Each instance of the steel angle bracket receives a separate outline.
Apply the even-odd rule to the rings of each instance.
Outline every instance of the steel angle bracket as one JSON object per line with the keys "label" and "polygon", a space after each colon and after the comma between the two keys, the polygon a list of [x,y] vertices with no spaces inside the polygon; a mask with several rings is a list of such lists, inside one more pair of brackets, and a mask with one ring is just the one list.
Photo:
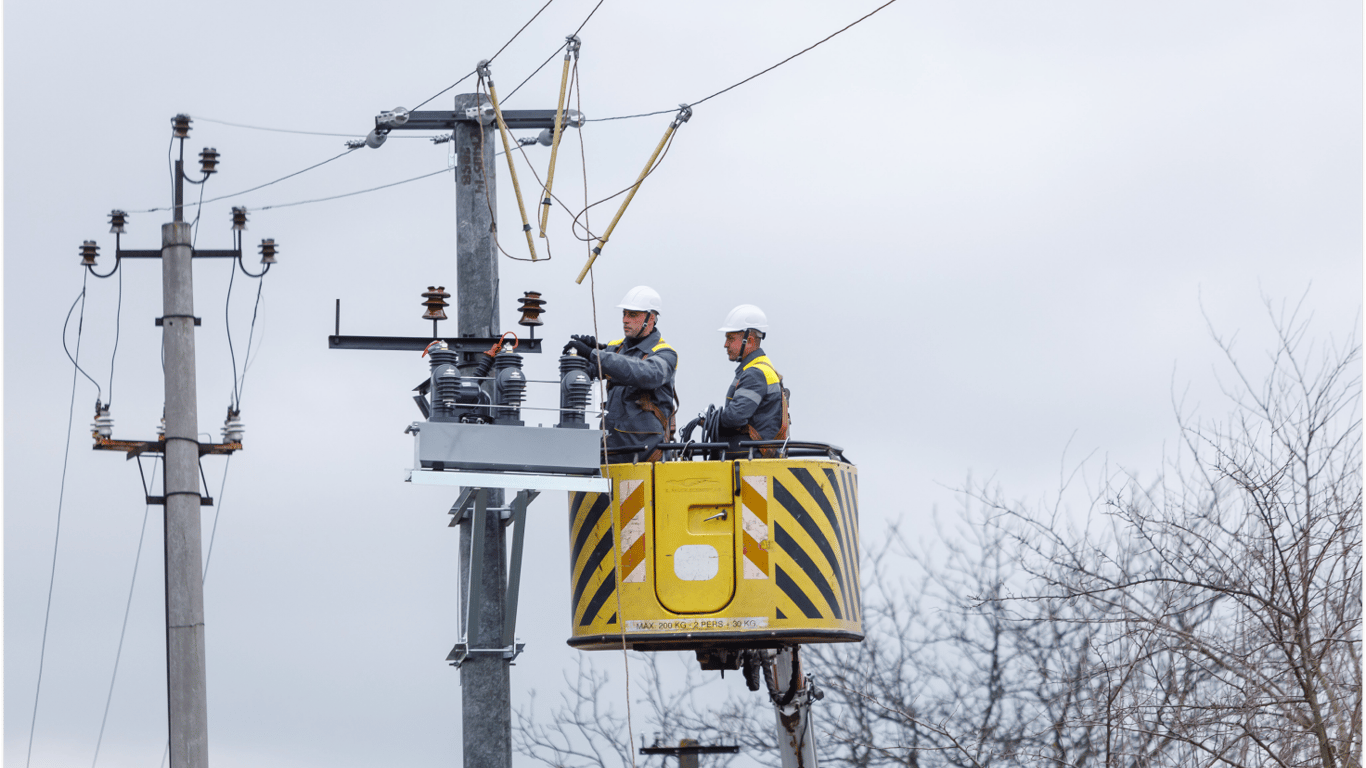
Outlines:
{"label": "steel angle bracket", "polygon": [[[526,511],[529,504],[540,492],[533,490],[523,490],[518,492],[507,509],[507,521],[513,525],[513,538],[508,567],[508,582],[506,586],[504,617],[500,648],[470,648],[470,636],[478,634],[483,604],[482,583],[485,554],[482,535],[470,536],[470,565],[465,608],[465,638],[455,645],[447,660],[458,668],[470,655],[487,654],[499,654],[511,663],[521,652],[525,644],[515,642],[515,631],[526,524]],[[453,525],[464,518],[468,509],[472,532],[481,532],[485,525],[485,517],[491,510],[488,506],[488,488],[465,488],[452,509]]]}
{"label": "steel angle bracket", "polygon": [[463,663],[471,657],[483,655],[500,657],[511,663],[523,652],[525,644],[519,643],[503,648],[485,649],[469,648],[466,643],[457,643],[446,659],[451,665],[457,668],[461,667]]}

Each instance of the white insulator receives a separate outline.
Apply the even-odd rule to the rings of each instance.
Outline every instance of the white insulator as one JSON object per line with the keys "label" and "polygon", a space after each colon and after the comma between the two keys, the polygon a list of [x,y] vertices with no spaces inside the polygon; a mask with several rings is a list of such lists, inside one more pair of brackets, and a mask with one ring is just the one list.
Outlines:
{"label": "white insulator", "polygon": [[114,423],[112,416],[110,416],[107,410],[102,410],[91,425],[94,432],[106,439],[110,438],[112,434]]}
{"label": "white insulator", "polygon": [[224,442],[236,443],[241,442],[244,435],[244,422],[239,418],[229,418],[225,422],[222,432]]}
{"label": "white insulator", "polygon": [[166,425],[164,417],[162,418],[157,426],[155,430],[158,438],[164,438],[166,429]]}

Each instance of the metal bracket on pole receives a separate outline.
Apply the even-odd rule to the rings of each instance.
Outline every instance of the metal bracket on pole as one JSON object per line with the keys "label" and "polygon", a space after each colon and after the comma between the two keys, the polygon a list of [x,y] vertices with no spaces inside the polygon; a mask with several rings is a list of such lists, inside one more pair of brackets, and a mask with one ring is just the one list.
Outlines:
{"label": "metal bracket on pole", "polygon": [[518,643],[501,648],[484,649],[476,648],[469,648],[467,643],[456,643],[446,660],[457,668],[461,667],[465,660],[472,656],[495,656],[503,658],[511,663],[523,652],[525,643]]}
{"label": "metal bracket on pole", "polygon": [[474,503],[471,523],[469,585],[467,591],[466,619],[464,630],[466,639],[477,636],[482,606],[482,577],[484,554],[484,522],[488,498],[488,488],[474,489]]}
{"label": "metal bracket on pole", "polygon": [[527,506],[540,492],[533,490],[520,490],[511,505],[511,521],[514,526],[512,546],[508,574],[508,581],[504,614],[503,645],[512,646],[514,642],[522,561]]}

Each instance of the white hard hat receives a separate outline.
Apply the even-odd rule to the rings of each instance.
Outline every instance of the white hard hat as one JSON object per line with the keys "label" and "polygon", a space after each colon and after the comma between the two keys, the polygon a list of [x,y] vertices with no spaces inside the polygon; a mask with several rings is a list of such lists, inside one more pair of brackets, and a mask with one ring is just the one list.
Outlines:
{"label": "white hard hat", "polygon": [[723,325],[719,330],[727,332],[743,331],[749,329],[755,329],[766,335],[767,329],[767,321],[765,313],[758,307],[750,304],[743,304],[732,309],[725,319]]}
{"label": "white hard hat", "polygon": [[647,286],[636,286],[627,292],[617,307],[628,310],[660,312],[662,305],[660,295],[653,289]]}

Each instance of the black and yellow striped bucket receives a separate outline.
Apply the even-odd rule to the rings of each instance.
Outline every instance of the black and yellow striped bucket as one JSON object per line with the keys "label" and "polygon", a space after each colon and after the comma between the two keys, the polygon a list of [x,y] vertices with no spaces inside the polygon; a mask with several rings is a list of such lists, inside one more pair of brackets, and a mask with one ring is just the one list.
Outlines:
{"label": "black and yellow striped bucket", "polygon": [[572,493],[570,499],[572,646],[588,649],[631,648],[639,650],[683,650],[725,647],[764,647],[795,643],[859,641],[863,638],[858,558],[857,468],[840,460],[791,458],[726,461],[682,461],[610,465],[603,470],[612,479],[612,494]]}

